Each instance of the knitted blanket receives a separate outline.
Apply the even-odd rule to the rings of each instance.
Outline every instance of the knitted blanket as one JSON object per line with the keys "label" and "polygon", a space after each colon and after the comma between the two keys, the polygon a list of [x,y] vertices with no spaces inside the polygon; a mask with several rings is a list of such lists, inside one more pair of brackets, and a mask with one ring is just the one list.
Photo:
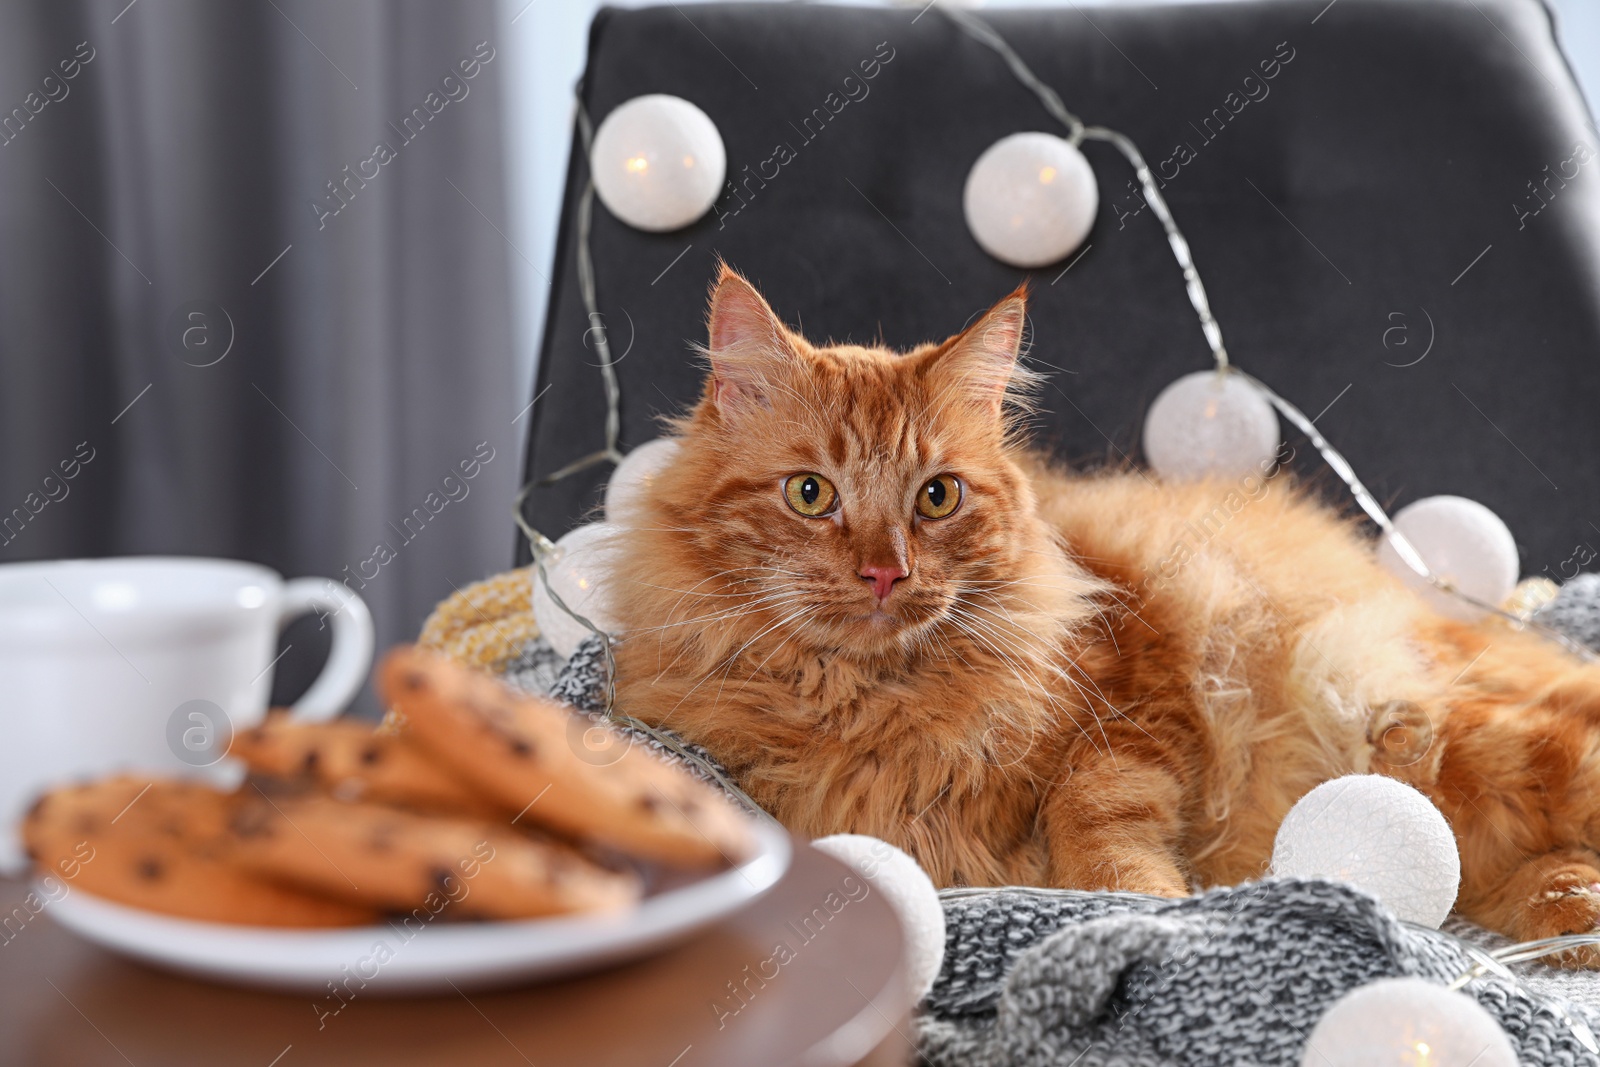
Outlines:
{"label": "knitted blanket", "polygon": [[[1374,899],[1346,885],[1322,881],[1270,880],[1175,901],[1132,894],[1024,889],[944,891],[947,945],[941,974],[916,1014],[919,1051],[928,1067],[1129,1067],[1150,1065],[1296,1067],[1317,1019],[1341,994],[1380,977],[1415,976],[1449,984],[1506,940],[1456,918],[1439,932],[1401,922]],[[497,673],[521,689],[554,697],[597,719],[605,707],[605,663],[600,641],[592,638],[565,661],[540,638],[529,607],[530,573],[523,568],[467,588],[441,604],[425,625],[420,643]],[[1489,973],[1464,986],[1507,1030],[1522,1065],[1600,1065],[1600,975],[1529,964],[1515,968],[1515,976]],[[1572,583],[1537,616],[1593,647],[1600,639],[1600,578]],[[668,760],[683,762],[678,754],[649,734],[623,729]],[[710,753],[694,745],[682,745],[724,774]],[[692,774],[714,780],[703,767],[685,762]]]}
{"label": "knitted blanket", "polygon": [[[946,894],[947,948],[942,973],[918,1012],[920,1053],[931,1067],[1112,1067],[1166,1064],[1188,1067],[1291,1066],[1300,1064],[1307,1037],[1324,1011],[1344,993],[1381,977],[1414,976],[1449,984],[1476,963],[1468,945],[1453,935],[1400,922],[1376,900],[1345,885],[1322,881],[1270,880],[1175,901],[1128,894],[1017,890]],[[1591,1035],[1600,1029],[1600,1011],[1490,974],[1472,981],[1466,989],[1502,1024],[1524,1065],[1600,1063]]]}

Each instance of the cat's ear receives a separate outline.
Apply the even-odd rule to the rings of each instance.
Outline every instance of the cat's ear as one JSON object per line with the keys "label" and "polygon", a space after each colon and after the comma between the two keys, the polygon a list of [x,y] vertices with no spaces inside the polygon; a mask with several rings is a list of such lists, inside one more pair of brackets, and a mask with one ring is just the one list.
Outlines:
{"label": "cat's ear", "polygon": [[707,349],[711,365],[711,377],[707,384],[708,396],[719,409],[732,410],[750,406],[768,407],[775,373],[796,357],[788,330],[753,286],[739,274],[723,264],[711,295],[708,319],[709,341]]}
{"label": "cat's ear", "polygon": [[931,373],[947,380],[952,388],[980,406],[998,413],[1014,386],[1031,377],[1030,373],[1018,365],[1026,321],[1026,287],[1025,283],[994,306],[978,321],[931,354]]}

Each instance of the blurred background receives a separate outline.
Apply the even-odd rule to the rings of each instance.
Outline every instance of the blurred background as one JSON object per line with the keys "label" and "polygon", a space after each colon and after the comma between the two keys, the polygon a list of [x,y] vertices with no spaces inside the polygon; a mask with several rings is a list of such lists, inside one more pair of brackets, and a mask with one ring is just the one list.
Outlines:
{"label": "blurred background", "polygon": [[[194,554],[258,560],[291,577],[317,575],[350,585],[373,608],[380,647],[412,637],[438,599],[513,562],[515,529],[511,521],[572,133],[572,88],[583,67],[592,0],[340,0],[60,0],[0,6],[0,563],[71,555]],[[1562,0],[1551,5],[1565,49],[1591,102],[1600,88],[1600,3]],[[287,701],[316,673],[328,635],[306,619],[286,633],[275,698]],[[72,480],[50,477],[65,459],[78,462]]]}

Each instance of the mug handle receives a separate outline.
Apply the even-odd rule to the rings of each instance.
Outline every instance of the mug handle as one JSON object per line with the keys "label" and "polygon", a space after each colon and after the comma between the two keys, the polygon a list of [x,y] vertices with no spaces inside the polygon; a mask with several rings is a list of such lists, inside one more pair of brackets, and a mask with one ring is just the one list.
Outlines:
{"label": "mug handle", "polygon": [[302,578],[286,582],[281,598],[279,624],[280,628],[295,617],[315,612],[333,623],[332,646],[322,672],[303,696],[290,707],[290,715],[299,721],[322,722],[338,716],[355,697],[365,682],[372,662],[375,640],[372,617],[363,600],[346,586],[328,579]]}

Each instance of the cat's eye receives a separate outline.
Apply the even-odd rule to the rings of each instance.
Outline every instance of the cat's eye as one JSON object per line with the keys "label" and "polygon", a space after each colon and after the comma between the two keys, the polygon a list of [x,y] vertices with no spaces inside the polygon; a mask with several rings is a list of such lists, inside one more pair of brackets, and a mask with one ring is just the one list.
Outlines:
{"label": "cat's eye", "polygon": [[963,491],[961,481],[953,475],[943,474],[930,479],[919,492],[916,503],[916,510],[922,517],[930,519],[941,519],[954,513],[961,504]]}
{"label": "cat's eye", "polygon": [[784,495],[791,508],[799,514],[808,517],[821,517],[831,513],[837,501],[837,492],[830,481],[818,474],[808,472],[791,475],[784,484]]}

